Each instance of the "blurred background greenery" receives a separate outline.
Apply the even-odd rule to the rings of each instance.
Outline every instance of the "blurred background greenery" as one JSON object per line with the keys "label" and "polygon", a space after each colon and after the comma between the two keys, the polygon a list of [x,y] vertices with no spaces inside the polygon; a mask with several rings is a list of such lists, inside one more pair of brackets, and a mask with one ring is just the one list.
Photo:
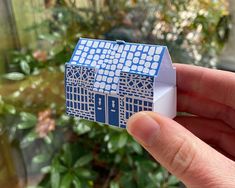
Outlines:
{"label": "blurred background greenery", "polygon": [[115,40],[119,39],[127,41],[159,44],[163,44],[168,46],[174,62],[193,64],[208,67],[234,70],[234,55],[232,50],[235,43],[232,12],[235,2],[223,0],[124,0],[117,1],[111,0],[0,0],[0,72],[1,76],[0,83],[0,187],[14,188],[29,187],[44,187],[48,188],[69,187],[79,188],[94,187],[100,188],[145,187],[184,187],[179,181],[158,164],[123,130],[116,129],[105,125],[69,117],[65,115],[64,88],[64,63],[69,60],[74,47],[79,37],[86,37]]}

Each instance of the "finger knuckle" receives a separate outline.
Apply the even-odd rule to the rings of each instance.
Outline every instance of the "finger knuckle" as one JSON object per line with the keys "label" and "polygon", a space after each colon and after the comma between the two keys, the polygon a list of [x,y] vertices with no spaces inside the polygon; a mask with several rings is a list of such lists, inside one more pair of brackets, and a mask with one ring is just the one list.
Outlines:
{"label": "finger knuckle", "polygon": [[179,176],[181,176],[186,173],[190,168],[195,157],[196,153],[194,149],[193,145],[189,144],[186,140],[182,140],[178,142],[172,151],[172,154],[170,158],[170,162],[169,164],[172,169],[172,172]]}

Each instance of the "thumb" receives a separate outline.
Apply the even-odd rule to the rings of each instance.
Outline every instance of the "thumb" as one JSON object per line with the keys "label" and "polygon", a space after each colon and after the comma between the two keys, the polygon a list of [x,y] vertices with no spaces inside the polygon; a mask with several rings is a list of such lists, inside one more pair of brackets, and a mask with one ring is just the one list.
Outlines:
{"label": "thumb", "polygon": [[159,115],[153,112],[139,112],[134,115],[128,120],[127,127],[128,132],[158,161],[172,173],[184,182],[188,187],[235,187],[235,180],[234,176],[235,172],[235,163],[218,152],[202,141],[178,123],[168,118]]}

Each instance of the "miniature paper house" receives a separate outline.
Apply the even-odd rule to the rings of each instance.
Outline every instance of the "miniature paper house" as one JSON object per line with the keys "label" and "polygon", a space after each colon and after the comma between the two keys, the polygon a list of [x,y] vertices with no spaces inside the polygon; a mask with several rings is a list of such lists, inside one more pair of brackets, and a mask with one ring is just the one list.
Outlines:
{"label": "miniature paper house", "polygon": [[135,113],[141,111],[153,111],[172,118],[176,116],[176,70],[173,68],[171,59],[168,50],[166,46],[150,45],[145,44],[129,43],[122,41],[112,41],[89,39],[81,38],[78,42],[70,61],[66,64],[65,75],[66,109],[67,114],[85,119],[125,128],[128,118]]}

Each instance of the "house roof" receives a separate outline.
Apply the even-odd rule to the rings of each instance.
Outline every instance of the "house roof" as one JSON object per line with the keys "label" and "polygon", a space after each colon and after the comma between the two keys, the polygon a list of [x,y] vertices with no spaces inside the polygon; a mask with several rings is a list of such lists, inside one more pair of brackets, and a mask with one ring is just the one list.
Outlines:
{"label": "house roof", "polygon": [[114,93],[118,92],[118,85],[119,79],[121,72],[128,72],[136,74],[146,75],[151,76],[157,76],[159,69],[161,63],[163,58],[164,52],[167,47],[163,46],[143,44],[132,43],[128,43],[123,41],[112,41],[91,39],[81,38],[78,42],[70,61],[69,64],[72,64],[91,68],[95,68],[97,70],[93,90],[96,91],[108,93]]}

